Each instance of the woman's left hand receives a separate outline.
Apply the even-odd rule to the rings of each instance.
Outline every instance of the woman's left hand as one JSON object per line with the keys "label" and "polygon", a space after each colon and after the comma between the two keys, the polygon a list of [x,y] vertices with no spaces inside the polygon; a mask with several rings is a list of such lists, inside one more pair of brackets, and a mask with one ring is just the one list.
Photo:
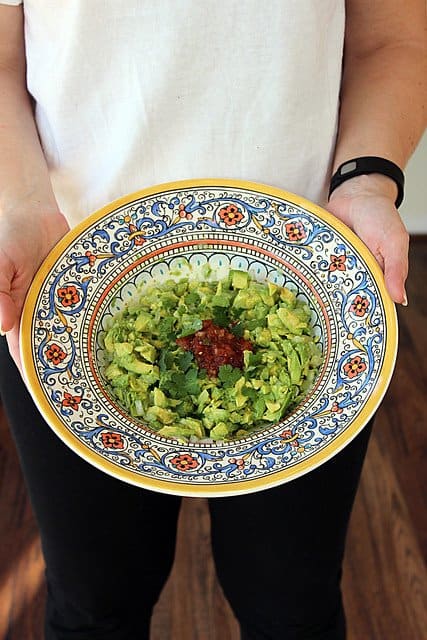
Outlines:
{"label": "woman's left hand", "polygon": [[408,273],[408,258],[409,236],[398,212],[394,204],[396,196],[396,187],[391,179],[378,174],[371,174],[353,178],[341,184],[331,195],[327,208],[331,213],[341,220],[357,234],[377,260],[384,273],[386,287],[393,301],[405,305],[407,301],[405,283]]}

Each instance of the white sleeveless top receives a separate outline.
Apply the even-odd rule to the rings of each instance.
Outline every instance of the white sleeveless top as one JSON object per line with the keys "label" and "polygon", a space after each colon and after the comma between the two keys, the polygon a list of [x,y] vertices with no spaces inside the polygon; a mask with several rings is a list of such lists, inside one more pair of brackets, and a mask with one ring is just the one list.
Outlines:
{"label": "white sleeveless top", "polygon": [[[72,226],[96,209],[124,194],[156,184],[190,178],[223,177],[263,182],[292,191],[323,204],[335,140],[338,113],[345,12],[343,0],[132,0],[24,0],[28,87],[36,102],[36,120],[59,204]],[[8,0],[3,4],[20,4],[19,0]]]}

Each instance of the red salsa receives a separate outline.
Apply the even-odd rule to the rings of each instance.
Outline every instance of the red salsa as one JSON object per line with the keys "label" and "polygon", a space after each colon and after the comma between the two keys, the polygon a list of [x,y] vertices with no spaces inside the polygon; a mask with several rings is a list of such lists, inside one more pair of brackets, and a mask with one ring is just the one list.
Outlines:
{"label": "red salsa", "polygon": [[237,368],[243,368],[243,352],[246,350],[252,351],[253,349],[251,342],[240,337],[235,336],[232,332],[225,328],[215,325],[212,320],[204,320],[202,328],[191,335],[177,339],[176,343],[185,350],[192,352],[200,368],[204,368],[210,377],[216,377],[220,366],[227,365]]}

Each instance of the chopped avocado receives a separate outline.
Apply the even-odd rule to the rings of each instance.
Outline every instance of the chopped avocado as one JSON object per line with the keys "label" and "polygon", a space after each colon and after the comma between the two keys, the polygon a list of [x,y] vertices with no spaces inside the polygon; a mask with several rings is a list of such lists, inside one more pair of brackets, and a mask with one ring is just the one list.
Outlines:
{"label": "chopped avocado", "polygon": [[222,422],[219,422],[216,426],[211,429],[210,436],[213,440],[219,440],[226,439],[229,434],[229,430],[226,423]]}
{"label": "chopped avocado", "polygon": [[284,307],[277,310],[277,315],[285,327],[291,332],[295,334],[300,335],[307,326],[307,318],[305,313],[303,309],[295,309],[291,310]]}
{"label": "chopped avocado", "polygon": [[223,291],[225,292],[218,293],[214,295],[211,302],[213,306],[224,307],[228,308],[233,298],[233,292],[229,291]]}
{"label": "chopped avocado", "polygon": [[176,418],[176,414],[169,410],[162,407],[152,406],[147,409],[146,416],[149,421],[153,420],[157,420],[164,424],[170,424],[174,422]]}
{"label": "chopped avocado", "polygon": [[133,323],[135,331],[141,332],[146,331],[151,329],[153,325],[153,316],[147,311],[140,311]]}
{"label": "chopped avocado", "polygon": [[190,419],[182,419],[178,424],[163,427],[157,432],[162,436],[179,440],[186,441],[193,438],[200,439],[206,436],[199,421]]}
{"label": "chopped avocado", "polygon": [[111,353],[114,352],[114,339],[112,333],[108,332],[104,337],[104,345],[107,351],[107,352]]}
{"label": "chopped avocado", "polygon": [[182,418],[179,422],[179,426],[185,427],[191,430],[195,436],[201,438],[205,436],[201,420],[192,418]]}
{"label": "chopped avocado", "polygon": [[119,357],[118,355],[116,360],[117,364],[122,367],[128,371],[139,374],[148,374],[153,372],[153,365],[145,363],[139,360],[135,357],[130,354]]}
{"label": "chopped avocado", "polygon": [[133,345],[131,343],[127,342],[116,342],[118,343],[114,343],[114,350],[115,354],[119,357],[124,356],[126,356],[132,353],[133,349]]}
{"label": "chopped avocado", "polygon": [[[303,399],[313,384],[322,361],[322,353],[318,338],[312,334],[310,308],[291,291],[270,282],[257,282],[245,272],[233,268],[225,277],[215,279],[215,273],[208,264],[201,266],[195,277],[191,277],[191,265],[187,266],[189,275],[177,274],[178,280],[172,278],[144,286],[140,297],[135,296],[123,312],[114,318],[103,336],[106,362],[104,374],[117,401],[133,416],[161,435],[183,441],[208,438],[214,441],[245,437],[255,430],[282,419],[287,412]],[[249,341],[251,348],[244,348],[242,369],[227,363],[219,366],[217,376],[210,376],[199,366],[195,353],[178,345],[177,339],[193,335],[203,327],[204,320],[209,320],[233,334],[235,338]]]}
{"label": "chopped avocado", "polygon": [[219,422],[227,420],[228,415],[228,411],[226,409],[211,407],[207,407],[203,410],[202,419],[204,426],[210,429],[212,428]]}
{"label": "chopped avocado", "polygon": [[295,293],[288,288],[284,287],[280,289],[280,299],[284,302],[288,304],[288,306],[290,306],[294,307],[296,303],[296,297]]}
{"label": "chopped avocado", "polygon": [[269,282],[268,281],[267,286],[268,292],[270,296],[275,297],[275,294],[278,293],[280,294],[280,287],[276,284]]}
{"label": "chopped avocado", "polygon": [[238,270],[232,270],[230,274],[231,276],[231,285],[233,289],[247,289],[249,284],[249,273]]}
{"label": "chopped avocado", "polygon": [[301,376],[301,366],[299,358],[297,352],[293,349],[291,349],[288,354],[287,358],[288,362],[288,370],[290,374],[291,384],[298,384]]}
{"label": "chopped avocado", "polygon": [[232,303],[234,307],[241,309],[252,309],[255,305],[257,300],[256,295],[250,290],[244,289],[240,289],[234,299]]}
{"label": "chopped avocado", "polygon": [[257,344],[261,346],[266,347],[271,343],[272,337],[271,331],[267,328],[260,327],[255,330],[255,339]]}
{"label": "chopped avocado", "polygon": [[154,405],[158,407],[165,408],[168,406],[168,401],[166,396],[163,392],[162,390],[157,387],[155,387],[153,391],[153,401]]}
{"label": "chopped avocado", "polygon": [[130,375],[126,373],[122,373],[122,374],[118,376],[113,378],[111,381],[111,383],[116,390],[120,388],[128,388],[130,383],[129,376]]}
{"label": "chopped avocado", "polygon": [[108,380],[112,380],[122,375],[122,369],[115,362],[111,362],[108,366],[105,371],[105,374]]}
{"label": "chopped avocado", "polygon": [[156,360],[157,351],[155,347],[151,344],[145,341],[138,345],[133,348],[138,353],[139,353],[141,357],[151,363],[154,363]]}

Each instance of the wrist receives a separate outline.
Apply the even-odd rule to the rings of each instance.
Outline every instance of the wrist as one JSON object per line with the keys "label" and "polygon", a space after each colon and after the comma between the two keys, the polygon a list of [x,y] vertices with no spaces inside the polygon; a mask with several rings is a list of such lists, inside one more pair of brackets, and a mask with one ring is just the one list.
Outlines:
{"label": "wrist", "polygon": [[0,191],[0,216],[11,216],[18,217],[21,215],[29,217],[30,215],[33,220],[40,217],[51,216],[61,212],[54,196],[52,191],[40,192],[18,190],[18,189],[5,189]]}
{"label": "wrist", "polygon": [[351,198],[363,196],[371,196],[384,197],[391,200],[394,204],[398,194],[398,189],[396,184],[393,179],[381,174],[371,173],[373,174],[365,174],[350,178],[335,188],[330,195],[329,201],[331,202],[339,198]]}

